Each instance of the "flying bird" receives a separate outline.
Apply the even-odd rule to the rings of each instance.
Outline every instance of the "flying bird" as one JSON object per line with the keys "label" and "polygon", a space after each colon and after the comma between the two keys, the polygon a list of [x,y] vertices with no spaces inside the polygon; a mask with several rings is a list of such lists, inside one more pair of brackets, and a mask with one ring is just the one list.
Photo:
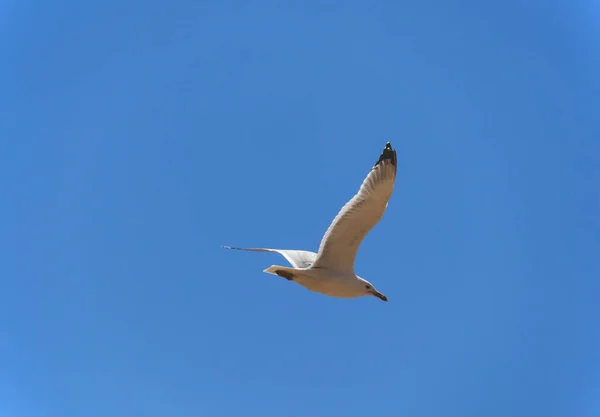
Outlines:
{"label": "flying bird", "polygon": [[363,296],[374,296],[384,301],[388,301],[387,297],[376,289],[371,283],[355,274],[354,265],[357,252],[362,241],[372,228],[380,221],[384,214],[393,191],[397,169],[396,151],[392,147],[388,141],[379,159],[366,177],[356,195],[342,207],[322,238],[318,253],[302,250],[288,250],[264,248],[242,248],[223,246],[228,249],[277,253],[285,257],[292,267],[273,265],[263,271],[295,282],[309,290],[330,296],[344,298],[353,298]]}

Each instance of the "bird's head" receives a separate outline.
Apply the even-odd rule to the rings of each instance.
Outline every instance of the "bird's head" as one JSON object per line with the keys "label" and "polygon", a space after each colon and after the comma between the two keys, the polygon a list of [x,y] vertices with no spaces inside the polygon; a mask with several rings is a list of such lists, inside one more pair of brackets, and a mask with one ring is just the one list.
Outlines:
{"label": "bird's head", "polygon": [[388,301],[387,297],[376,289],[371,283],[361,278],[359,281],[361,281],[360,284],[362,286],[364,294],[365,295],[375,296],[383,301]]}

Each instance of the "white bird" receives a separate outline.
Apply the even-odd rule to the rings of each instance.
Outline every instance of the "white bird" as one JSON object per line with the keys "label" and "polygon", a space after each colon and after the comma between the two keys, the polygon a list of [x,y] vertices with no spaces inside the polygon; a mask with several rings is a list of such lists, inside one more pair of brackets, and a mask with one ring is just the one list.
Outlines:
{"label": "white bird", "polygon": [[263,271],[293,281],[312,291],[335,297],[352,298],[363,296],[375,296],[386,302],[388,298],[380,292],[368,281],[356,275],[354,271],[354,263],[359,246],[364,238],[383,216],[393,191],[397,168],[396,152],[388,141],[379,159],[363,182],[357,194],[343,206],[324,235],[317,253],[301,250],[288,250],[264,248],[239,248],[227,246],[222,247],[229,249],[263,252],[272,252],[282,254],[293,267],[273,265]]}

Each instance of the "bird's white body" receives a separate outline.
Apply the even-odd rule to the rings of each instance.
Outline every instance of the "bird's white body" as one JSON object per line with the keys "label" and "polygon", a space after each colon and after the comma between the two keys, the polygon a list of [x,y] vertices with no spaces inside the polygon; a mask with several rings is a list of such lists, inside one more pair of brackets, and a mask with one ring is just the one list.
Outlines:
{"label": "bird's white body", "polygon": [[293,274],[293,281],[311,291],[335,297],[344,298],[353,298],[366,295],[364,289],[368,282],[352,273],[321,268],[288,268],[277,266],[273,266],[263,271],[271,274],[278,275],[275,271],[287,270]]}
{"label": "bird's white body", "polygon": [[293,268],[274,265],[263,271],[288,279],[312,291],[335,297],[350,298],[371,295],[387,301],[386,297],[374,288],[374,286],[354,273],[354,262],[359,246],[366,235],[382,218],[386,209],[394,187],[397,166],[396,153],[388,142],[378,161],[364,180],[358,192],[339,212],[322,238],[318,253],[300,250],[287,250],[264,248],[226,248],[263,252],[274,252],[283,255]]}

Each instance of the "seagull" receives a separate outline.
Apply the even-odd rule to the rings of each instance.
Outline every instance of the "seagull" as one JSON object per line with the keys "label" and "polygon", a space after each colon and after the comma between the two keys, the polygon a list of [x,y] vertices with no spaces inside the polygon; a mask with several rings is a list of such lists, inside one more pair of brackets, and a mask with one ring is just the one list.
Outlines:
{"label": "seagull", "polygon": [[292,267],[273,265],[263,271],[293,281],[311,291],[338,298],[354,298],[364,296],[374,296],[384,301],[388,301],[387,297],[376,289],[371,283],[355,274],[354,269],[355,260],[360,244],[372,228],[380,221],[384,214],[393,191],[397,168],[396,152],[388,141],[382,153],[365,179],[354,197],[344,205],[328,228],[321,241],[318,253],[304,250],[289,250],[265,248],[243,248],[226,246],[222,248],[247,251],[279,253],[290,263]]}

